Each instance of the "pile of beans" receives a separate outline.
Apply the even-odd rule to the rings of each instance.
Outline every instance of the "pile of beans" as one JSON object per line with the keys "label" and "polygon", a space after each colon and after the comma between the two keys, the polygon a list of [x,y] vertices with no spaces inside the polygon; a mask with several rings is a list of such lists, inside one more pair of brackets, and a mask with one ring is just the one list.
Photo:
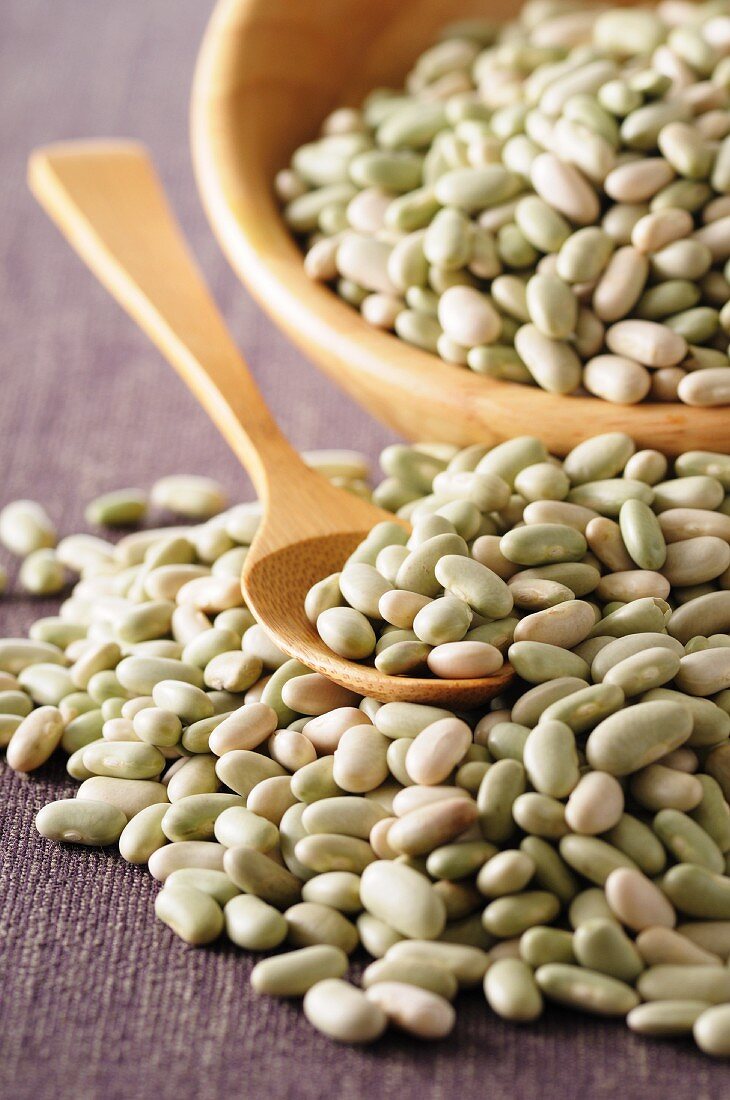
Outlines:
{"label": "pile of beans", "polygon": [[[165,479],[152,497],[203,523],[125,534],[118,543],[83,534],[60,540],[39,505],[18,501],[0,512],[0,540],[27,561],[41,553],[80,577],[56,617],[39,619],[26,638],[0,640],[0,734],[10,767],[30,773],[61,747],[79,794],[46,805],[35,818],[41,836],[60,842],[118,846],[122,858],[146,866],[161,885],[155,914],[189,945],[209,944],[223,935],[250,952],[282,951],[256,963],[250,978],[257,993],[299,998],[312,1025],[339,1042],[372,1042],[390,1025],[427,1039],[446,1036],[456,1024],[453,1001],[460,989],[483,985],[488,1008],[506,1020],[525,1023],[542,1015],[545,1001],[626,1021],[630,1029],[652,1036],[692,1036],[708,1055],[730,1056],[730,806],[730,456],[693,452],[669,462],[618,433],[588,440],[558,462],[527,436],[493,448],[397,445],[383,452],[385,476],[373,498],[414,518],[414,533],[437,516],[451,528],[429,537],[471,547],[456,554],[466,578],[477,564],[512,594],[496,618],[476,610],[487,645],[507,654],[520,678],[488,711],[462,714],[415,703],[379,703],[340,688],[278,651],[244,605],[237,578],[260,516],[256,503],[224,508],[222,492],[208,480]],[[91,504],[90,521],[113,523],[140,519],[145,495],[124,491]],[[346,452],[309,457],[339,483],[365,493],[363,460]],[[360,945],[372,957],[357,984],[346,979],[350,957]],[[482,483],[507,485],[510,497],[497,507],[477,495]],[[444,555],[435,552],[421,575],[435,575]],[[444,506],[431,492],[448,483],[451,498]],[[406,549],[391,538],[368,553]],[[470,592],[452,594],[473,612]]]}
{"label": "pile of beans", "polygon": [[374,326],[395,332],[402,340],[488,377],[531,384],[558,394],[586,393],[612,402],[681,401],[698,407],[730,404],[728,337],[730,330],[730,18],[727,3],[663,0],[656,9],[588,7],[551,0],[530,0],[516,21],[501,26],[479,19],[445,28],[442,39],[419,58],[401,90],[375,89],[359,108],[339,108],[325,120],[319,138],[300,147],[274,181],[286,222],[302,241],[309,276],[329,283]]}
{"label": "pile of beans", "polygon": [[[536,684],[545,676],[576,676],[589,681],[601,639],[642,633],[651,648],[674,604],[687,605],[675,615],[677,638],[661,656],[639,645],[628,666],[610,672],[609,682],[620,685],[628,697],[673,680],[689,694],[709,695],[726,687],[724,665],[716,688],[704,672],[722,656],[692,637],[705,634],[716,589],[730,589],[730,510],[725,501],[730,483],[730,456],[690,451],[678,458],[670,477],[667,459],[657,451],[637,452],[629,435],[613,432],[581,443],[560,463],[536,437],[519,437],[491,449],[477,445],[459,451],[441,446],[414,448],[393,444],[380,458],[387,477],[375,491],[375,500],[412,524],[412,529],[388,520],[374,528],[339,572],[324,579],[310,589],[305,606],[322,639],[339,655],[354,660],[372,657],[379,670],[394,675],[430,673],[452,679],[489,675],[502,667],[504,651],[523,680]],[[710,653],[680,665],[681,642]]]}

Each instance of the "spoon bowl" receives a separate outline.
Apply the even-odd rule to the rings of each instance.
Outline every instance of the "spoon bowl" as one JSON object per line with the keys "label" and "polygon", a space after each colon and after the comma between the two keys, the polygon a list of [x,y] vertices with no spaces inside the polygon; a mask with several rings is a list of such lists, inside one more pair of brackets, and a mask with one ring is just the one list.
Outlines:
{"label": "spoon bowl", "polygon": [[257,617],[265,620],[267,629],[286,652],[340,685],[383,702],[396,701],[425,703],[450,709],[465,710],[481,705],[504,689],[511,681],[514,673],[507,664],[490,677],[452,681],[434,678],[400,677],[384,675],[371,665],[356,663],[339,657],[325,645],[304,613],[304,599],[310,586],[324,576],[339,570],[343,562],[367,533],[363,531],[321,537],[264,555],[246,569],[244,587],[248,604]]}
{"label": "spoon bowl", "polygon": [[373,667],[342,659],[327,648],[305,616],[304,599],[312,583],[340,569],[349,554],[377,522],[395,517],[351,493],[338,489],[304,464],[277,427],[245,363],[233,343],[188,250],[145,149],[131,143],[95,142],[52,146],[35,152],[29,162],[29,184],[35,196],[92,271],[145,331],[194,392],[250,474],[263,504],[264,517],[248,554],[242,577],[243,593],[252,612],[284,652],[349,689],[382,701],[418,701],[463,710],[483,703],[501,691],[514,675],[508,665],[490,677],[466,680],[422,679],[387,676]]}

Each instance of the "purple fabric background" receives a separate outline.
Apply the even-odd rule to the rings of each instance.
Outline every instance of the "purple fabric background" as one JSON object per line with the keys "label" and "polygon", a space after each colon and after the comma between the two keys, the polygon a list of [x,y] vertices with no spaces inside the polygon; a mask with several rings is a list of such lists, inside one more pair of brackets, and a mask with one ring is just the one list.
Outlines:
{"label": "purple fabric background", "polygon": [[[420,1044],[394,1035],[372,1050],[338,1049],[310,1029],[295,1006],[251,997],[247,983],[250,959],[231,948],[190,950],[153,918],[151,877],[110,853],[60,848],[36,837],[31,822],[43,802],[73,791],[60,761],[24,779],[0,765],[0,1095],[16,1100],[75,1097],[84,1100],[220,1098],[439,1098],[504,1097],[512,1100],[634,1097],[708,1100],[728,1094],[728,1068],[708,1063],[688,1045],[643,1042],[618,1025],[551,1011],[539,1026],[522,1030],[502,1025],[486,1008],[480,992],[461,1000],[458,1030],[448,1044]],[[79,529],[82,503],[97,492],[122,485],[147,485],[160,474],[181,470],[214,474],[237,496],[249,493],[236,463],[180,382],[82,267],[31,199],[24,185],[25,158],[33,145],[57,139],[119,135],[148,142],[210,283],[269,400],[292,440],[301,447],[350,446],[375,454],[391,437],[317,374],[250,302],[223,260],[202,216],[192,177],[187,143],[187,98],[195,52],[210,6],[201,0],[0,0],[0,381],[0,503],[25,495],[44,501],[65,533]],[[11,597],[0,602],[0,635],[22,634],[33,619],[56,606]]]}

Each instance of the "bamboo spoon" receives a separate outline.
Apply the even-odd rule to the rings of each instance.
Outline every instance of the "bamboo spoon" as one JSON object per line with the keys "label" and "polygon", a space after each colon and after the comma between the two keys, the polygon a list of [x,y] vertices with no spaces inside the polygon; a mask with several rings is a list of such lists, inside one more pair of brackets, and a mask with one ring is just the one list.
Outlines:
{"label": "bamboo spoon", "polygon": [[460,710],[479,705],[501,691],[514,675],[508,665],[489,678],[450,681],[386,676],[376,669],[339,658],[325,646],[304,614],[304,596],[315,581],[339,569],[348,555],[374,524],[392,515],[333,485],[308,468],[279,431],[205,286],[170,211],[149,158],[142,147],[126,142],[53,145],[33,152],[29,164],[29,183],[34,195],[92,271],[136,321],[185,380],[250,474],[264,506],[264,517],[243,569],[242,586],[249,607],[283,651],[343,686],[381,701],[418,701]]}

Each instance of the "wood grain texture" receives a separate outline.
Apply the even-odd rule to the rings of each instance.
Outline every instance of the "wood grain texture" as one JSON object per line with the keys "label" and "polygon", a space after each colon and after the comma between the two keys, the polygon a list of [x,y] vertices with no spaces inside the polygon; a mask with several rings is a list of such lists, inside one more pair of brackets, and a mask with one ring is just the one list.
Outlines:
{"label": "wood grain texture", "polygon": [[[381,85],[398,85],[410,64],[449,20],[486,12],[483,0],[334,0],[292,4],[290,0],[219,0],[200,52],[192,100],[192,143],[198,184],[214,230],[234,269],[277,323],[325,371],[376,416],[411,439],[435,438],[459,444],[492,443],[531,431],[538,433],[554,453],[563,454],[586,437],[606,431],[628,431],[641,447],[656,447],[671,455],[694,448],[730,451],[730,410],[698,409],[679,404],[648,403],[632,407],[612,405],[595,397],[565,397],[523,385],[492,380],[447,363],[372,327],[329,289],[310,280],[303,270],[302,255],[279,214],[271,186],[275,171],[286,164],[294,148],[314,136],[325,114],[339,103],[357,103],[368,89]],[[513,17],[516,9],[508,0],[492,0],[487,8],[490,17]]]}
{"label": "wood grain texture", "polygon": [[249,607],[285,652],[354,691],[384,701],[421,701],[461,710],[481,704],[502,690],[513,675],[508,665],[491,677],[454,681],[386,676],[373,667],[341,659],[326,647],[304,613],[304,599],[313,582],[340,569],[347,556],[375,524],[393,516],[352,494],[337,488],[306,466],[279,430],[213,302],[170,209],[149,157],[141,146],[120,142],[78,142],[45,147],[30,156],[28,178],[34,195],[97,277],[136,321],[189,386],[249,472],[264,505],[264,518],[243,567],[242,586]]}

